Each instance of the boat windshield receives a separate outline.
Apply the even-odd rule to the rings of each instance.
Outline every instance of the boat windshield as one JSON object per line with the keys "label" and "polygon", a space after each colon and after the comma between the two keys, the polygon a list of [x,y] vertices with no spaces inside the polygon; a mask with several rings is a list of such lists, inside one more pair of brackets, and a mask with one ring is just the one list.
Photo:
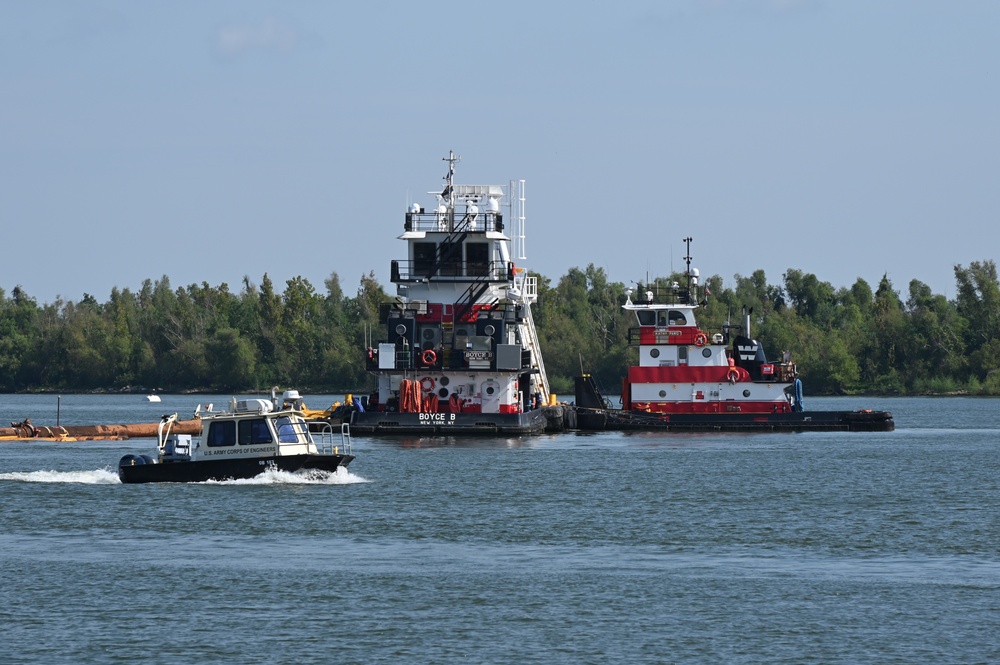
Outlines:
{"label": "boat windshield", "polygon": [[281,416],[274,421],[279,443],[308,443],[308,426],[301,418],[293,416]]}

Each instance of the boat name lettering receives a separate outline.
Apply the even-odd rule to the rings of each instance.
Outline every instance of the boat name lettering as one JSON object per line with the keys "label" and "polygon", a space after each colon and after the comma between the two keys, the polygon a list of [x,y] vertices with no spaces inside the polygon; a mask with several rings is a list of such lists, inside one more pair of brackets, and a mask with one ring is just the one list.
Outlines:
{"label": "boat name lettering", "polygon": [[419,413],[419,419],[422,424],[443,423],[452,424],[456,419],[456,414],[434,413]]}
{"label": "boat name lettering", "polygon": [[273,453],[277,451],[274,446],[257,446],[255,447],[234,447],[222,449],[211,449],[204,452],[204,456],[214,456],[253,453],[255,454],[266,453]]}
{"label": "boat name lettering", "polygon": [[489,360],[493,358],[493,351],[480,351],[465,351],[465,360]]}
{"label": "boat name lettering", "polygon": [[673,330],[665,328],[657,327],[655,330],[655,334],[659,335],[678,336],[681,334],[681,330]]}

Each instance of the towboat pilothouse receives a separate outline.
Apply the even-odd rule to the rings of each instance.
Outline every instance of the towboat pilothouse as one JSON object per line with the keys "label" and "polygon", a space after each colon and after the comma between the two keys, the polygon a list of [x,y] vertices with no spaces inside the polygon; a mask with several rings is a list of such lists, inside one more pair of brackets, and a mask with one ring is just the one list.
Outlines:
{"label": "towboat pilothouse", "polygon": [[370,341],[366,350],[367,369],[375,377],[375,388],[366,401],[360,400],[350,417],[351,431],[364,433],[435,434],[529,434],[542,432],[547,424],[541,406],[547,403],[549,391],[530,308],[537,298],[537,279],[529,275],[514,261],[524,259],[524,180],[507,185],[458,185],[454,178],[457,155],[449,153],[443,187],[433,193],[436,203],[429,210],[414,202],[405,213],[402,236],[407,248],[406,258],[391,261],[391,281],[396,285],[397,299],[381,309],[384,338]]}
{"label": "towboat pilothouse", "polygon": [[856,431],[882,431],[894,429],[892,415],[885,412],[807,412],[803,409],[802,384],[787,353],[779,362],[768,361],[762,344],[751,336],[749,315],[741,325],[725,325],[721,332],[710,333],[699,326],[696,317],[700,295],[704,296],[697,269],[691,268],[690,238],[686,238],[686,288],[674,283],[665,293],[652,288],[634,295],[629,293],[624,309],[634,314],[637,326],[628,330],[629,345],[638,347],[638,364],[630,367],[622,385],[622,409],[611,409],[588,374],[577,378],[577,420],[581,429],[664,429],[698,431],[726,430],[745,431],[800,431],[825,429]]}
{"label": "towboat pilothouse", "polygon": [[275,390],[269,399],[232,399],[227,411],[200,412],[202,428],[200,437],[172,432],[172,426],[177,420],[177,414],[163,416],[158,426],[157,456],[129,454],[120,459],[118,473],[122,483],[170,482],[203,482],[209,480],[243,479],[255,477],[269,470],[310,473],[315,472],[333,473],[353,460],[348,424],[341,425],[339,444],[332,425],[324,421],[306,421],[302,399],[295,390],[284,392],[279,399]]}

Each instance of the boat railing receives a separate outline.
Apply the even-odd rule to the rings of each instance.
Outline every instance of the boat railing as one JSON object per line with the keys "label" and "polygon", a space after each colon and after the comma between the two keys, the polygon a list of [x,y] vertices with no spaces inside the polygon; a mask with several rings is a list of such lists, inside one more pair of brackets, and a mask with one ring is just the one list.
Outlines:
{"label": "boat railing", "polygon": [[461,282],[484,279],[490,282],[509,282],[513,280],[513,264],[505,261],[466,261],[462,260],[424,261],[392,260],[390,279],[393,283],[408,282],[419,282],[429,279],[439,282]]}
{"label": "boat railing", "polygon": [[522,279],[521,288],[522,298],[530,302],[536,302],[538,295],[538,281],[537,276],[525,275]]}
{"label": "boat railing", "polygon": [[166,446],[166,442],[170,434],[173,424],[177,421],[178,417],[177,413],[162,416],[157,428],[157,443],[160,454],[162,455]]}
{"label": "boat railing", "polygon": [[503,232],[504,226],[502,213],[496,212],[482,212],[460,215],[452,215],[447,212],[427,212],[407,212],[404,224],[404,231],[435,232],[443,232],[448,233],[458,230],[465,232],[479,232],[490,231]]}
{"label": "boat railing", "polygon": [[675,282],[665,284],[658,281],[656,283],[644,285],[639,283],[634,294],[629,288],[629,302],[633,305],[664,305],[695,304],[686,289],[682,288]]}
{"label": "boat railing", "polygon": [[348,423],[340,423],[339,445],[332,424],[328,421],[310,421],[313,440],[319,454],[329,455],[342,453],[352,455],[352,443]]}

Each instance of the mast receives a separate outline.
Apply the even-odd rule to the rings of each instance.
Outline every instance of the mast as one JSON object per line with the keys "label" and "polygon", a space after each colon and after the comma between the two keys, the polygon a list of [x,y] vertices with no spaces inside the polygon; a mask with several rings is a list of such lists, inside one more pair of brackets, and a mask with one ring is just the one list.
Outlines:
{"label": "mast", "polygon": [[682,240],[686,246],[686,255],[684,258],[686,265],[687,293],[687,299],[688,303],[696,304],[697,300],[696,288],[697,286],[697,275],[693,273],[691,266],[692,257],[691,256],[690,247],[693,237],[686,237]]}

